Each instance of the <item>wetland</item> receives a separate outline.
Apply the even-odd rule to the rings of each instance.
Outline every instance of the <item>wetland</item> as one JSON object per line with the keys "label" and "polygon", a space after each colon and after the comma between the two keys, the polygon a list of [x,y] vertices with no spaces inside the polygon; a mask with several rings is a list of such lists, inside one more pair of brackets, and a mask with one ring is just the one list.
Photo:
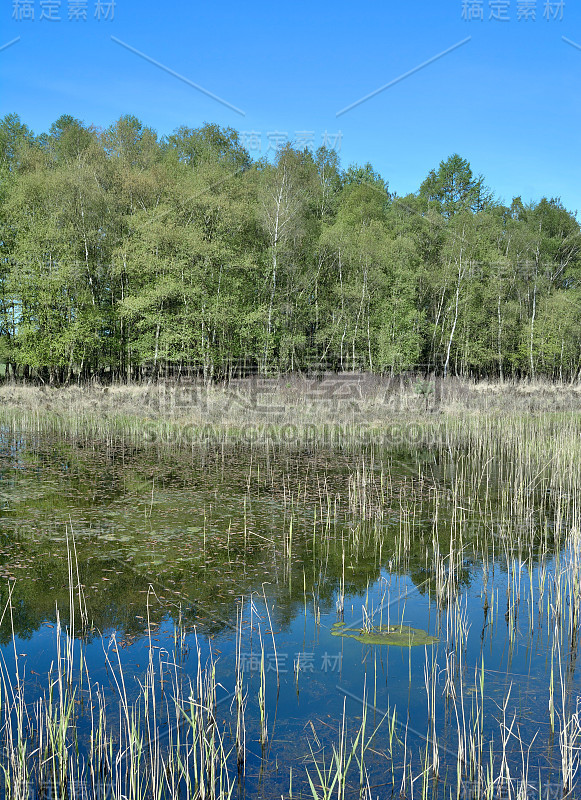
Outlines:
{"label": "wetland", "polygon": [[26,797],[32,785],[47,796],[224,798],[577,797],[581,728],[577,663],[581,606],[581,536],[578,499],[581,482],[581,417],[574,414],[530,414],[447,415],[415,428],[413,444],[343,436],[331,443],[314,435],[250,440],[229,433],[176,447],[134,436],[88,436],[6,415],[0,427],[0,706],[2,777],[6,797]]}

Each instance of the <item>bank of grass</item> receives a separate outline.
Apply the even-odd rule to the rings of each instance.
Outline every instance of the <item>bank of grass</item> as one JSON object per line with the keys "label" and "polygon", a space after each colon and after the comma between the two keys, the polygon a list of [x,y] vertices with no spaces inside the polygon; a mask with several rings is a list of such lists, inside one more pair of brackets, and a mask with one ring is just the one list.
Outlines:
{"label": "bank of grass", "polygon": [[390,426],[417,425],[441,428],[442,421],[456,418],[464,420],[474,416],[567,415],[581,413],[581,384],[537,382],[480,382],[451,378],[444,380],[410,376],[393,378],[364,374],[327,374],[316,378],[294,375],[270,379],[242,379],[227,384],[173,383],[68,386],[58,388],[10,383],[0,384],[0,420],[23,430],[52,431],[66,436],[106,440],[121,438],[137,444],[153,441],[178,444],[198,439],[260,438],[266,430],[271,437],[302,438],[316,436],[318,430],[333,437],[333,430],[342,438],[353,438],[371,431],[386,431]]}

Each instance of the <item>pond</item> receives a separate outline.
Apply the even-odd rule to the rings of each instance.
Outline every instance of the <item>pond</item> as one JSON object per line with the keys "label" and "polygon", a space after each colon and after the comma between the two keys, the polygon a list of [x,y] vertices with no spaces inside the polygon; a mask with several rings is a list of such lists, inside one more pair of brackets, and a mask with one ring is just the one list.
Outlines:
{"label": "pond", "polygon": [[577,716],[579,602],[581,563],[575,486],[526,464],[521,475],[501,440],[438,442],[409,450],[372,443],[347,448],[311,443],[199,443],[183,449],[81,441],[5,428],[0,434],[0,587],[3,753],[7,796],[17,796],[18,781],[45,793],[94,796],[279,797],[562,797],[576,791],[581,725]]}

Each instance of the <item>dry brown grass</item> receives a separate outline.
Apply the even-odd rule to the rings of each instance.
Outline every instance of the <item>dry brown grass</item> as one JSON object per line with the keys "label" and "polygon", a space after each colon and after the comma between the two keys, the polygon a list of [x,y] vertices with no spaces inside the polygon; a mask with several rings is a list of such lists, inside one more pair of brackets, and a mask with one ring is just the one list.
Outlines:
{"label": "dry brown grass", "polygon": [[93,383],[80,387],[76,385],[58,388],[8,383],[0,385],[0,405],[1,409],[72,416],[134,417],[140,419],[189,422],[194,424],[217,423],[234,426],[260,420],[284,423],[318,424],[335,423],[381,423],[395,418],[432,416],[436,414],[520,413],[581,412],[581,385],[543,382],[478,382],[454,378],[427,381],[413,377],[391,378],[361,374],[334,375],[329,374],[317,379],[296,375],[272,379],[246,379],[234,381],[227,385],[180,384],[170,383],[101,386]]}

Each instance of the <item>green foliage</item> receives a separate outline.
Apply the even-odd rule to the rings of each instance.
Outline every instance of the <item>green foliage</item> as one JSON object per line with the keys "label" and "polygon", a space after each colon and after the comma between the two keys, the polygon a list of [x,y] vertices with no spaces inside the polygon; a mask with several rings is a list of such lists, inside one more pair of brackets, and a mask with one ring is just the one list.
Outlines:
{"label": "green foliage", "polygon": [[389,194],[387,183],[369,163],[341,170],[337,153],[326,148],[300,151],[287,144],[272,160],[252,161],[235,130],[208,123],[198,128],[181,127],[163,140],[134,116],[125,115],[103,132],[65,114],[46,133],[36,137],[14,113],[0,120],[0,331],[4,358],[15,369],[55,382],[104,374],[127,378],[194,371],[212,380],[236,368],[261,371],[306,369],[317,364],[340,370],[410,371],[501,377],[543,374],[562,379],[576,378],[581,367],[581,341],[578,332],[581,266],[581,236],[577,219],[555,198],[525,205],[517,196],[508,207],[498,204],[467,161],[455,153],[429,173],[418,193],[399,198]]}
{"label": "green foliage", "polygon": [[490,192],[484,185],[484,180],[482,176],[475,178],[468,162],[457,154],[453,154],[447,159],[441,162],[437,170],[431,170],[428,176],[422,184],[420,190],[420,195],[430,201],[435,203],[445,216],[449,217],[462,211],[468,210],[476,213],[492,206],[492,196]]}

